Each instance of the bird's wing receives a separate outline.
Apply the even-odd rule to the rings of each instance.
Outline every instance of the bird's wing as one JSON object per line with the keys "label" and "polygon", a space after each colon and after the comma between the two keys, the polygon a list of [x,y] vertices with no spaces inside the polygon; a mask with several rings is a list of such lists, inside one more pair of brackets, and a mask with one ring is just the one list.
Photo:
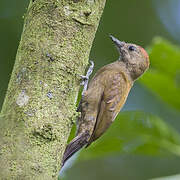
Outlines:
{"label": "bird's wing", "polygon": [[98,85],[100,84],[96,81],[94,81],[94,82],[88,90],[84,93],[79,106],[77,110],[81,112],[81,116],[78,118],[77,125],[77,129],[76,136],[67,146],[64,153],[62,163],[62,167],[66,161],[75,153],[85,145],[87,144],[91,134],[92,134],[96,122],[98,111],[99,113],[99,102],[101,102],[101,100],[103,92],[103,87]]}
{"label": "bird's wing", "polygon": [[87,146],[89,145],[103,134],[114,120],[117,115],[124,104],[128,95],[131,86],[126,77],[126,75],[120,72],[113,72],[115,73],[108,74],[107,80],[104,91],[103,96],[101,100],[100,108],[96,122],[96,124],[94,130],[90,139]]}

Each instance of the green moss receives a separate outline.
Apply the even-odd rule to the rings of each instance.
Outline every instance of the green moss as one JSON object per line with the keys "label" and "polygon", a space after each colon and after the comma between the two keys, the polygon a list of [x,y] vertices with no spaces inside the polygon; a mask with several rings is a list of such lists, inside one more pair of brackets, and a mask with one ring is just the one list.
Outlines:
{"label": "green moss", "polygon": [[61,160],[71,128],[78,115],[76,111],[76,98],[79,88],[79,75],[83,74],[88,63],[89,54],[102,11],[106,1],[96,1],[90,5],[87,1],[80,1],[76,3],[72,1],[66,0],[61,1],[55,0],[35,0],[34,2],[30,1],[29,7],[25,16],[24,28],[18,50],[14,67],[3,106],[2,110],[3,118],[0,118],[0,144],[1,148],[0,155],[0,177],[10,179],[57,179],[58,172],[60,168]]}

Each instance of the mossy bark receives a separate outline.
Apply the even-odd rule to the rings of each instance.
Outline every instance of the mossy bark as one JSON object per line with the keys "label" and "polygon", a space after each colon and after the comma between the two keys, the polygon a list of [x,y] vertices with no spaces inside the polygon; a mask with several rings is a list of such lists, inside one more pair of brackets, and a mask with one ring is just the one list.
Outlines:
{"label": "mossy bark", "polygon": [[80,82],[79,75],[83,74],[88,63],[88,59],[91,47],[106,0],[31,0],[26,15],[21,39],[18,50],[14,67],[1,113],[0,130],[0,175],[1,179],[16,179],[20,180],[31,179],[57,179],[58,173],[60,169],[61,160],[72,125],[76,118],[76,100]]}

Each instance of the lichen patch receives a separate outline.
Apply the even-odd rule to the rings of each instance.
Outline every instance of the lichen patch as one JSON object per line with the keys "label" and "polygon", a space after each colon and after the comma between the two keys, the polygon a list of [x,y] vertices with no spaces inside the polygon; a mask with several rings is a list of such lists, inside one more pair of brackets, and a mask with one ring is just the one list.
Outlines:
{"label": "lichen patch", "polygon": [[69,16],[72,12],[70,10],[69,6],[64,6],[64,12],[66,16]]}
{"label": "lichen patch", "polygon": [[25,89],[24,91],[23,89],[19,95],[16,100],[16,104],[21,107],[23,107],[23,106],[27,105],[27,104],[29,100],[29,96],[26,94]]}

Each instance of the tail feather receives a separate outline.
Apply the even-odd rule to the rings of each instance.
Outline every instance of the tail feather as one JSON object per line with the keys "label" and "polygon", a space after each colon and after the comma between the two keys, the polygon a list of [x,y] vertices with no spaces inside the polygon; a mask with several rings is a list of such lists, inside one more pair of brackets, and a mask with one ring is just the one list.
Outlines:
{"label": "tail feather", "polygon": [[67,146],[64,153],[62,163],[62,167],[63,167],[65,163],[72,155],[78,151],[85,145],[88,143],[89,133],[85,132],[87,133],[83,133],[75,137]]}

